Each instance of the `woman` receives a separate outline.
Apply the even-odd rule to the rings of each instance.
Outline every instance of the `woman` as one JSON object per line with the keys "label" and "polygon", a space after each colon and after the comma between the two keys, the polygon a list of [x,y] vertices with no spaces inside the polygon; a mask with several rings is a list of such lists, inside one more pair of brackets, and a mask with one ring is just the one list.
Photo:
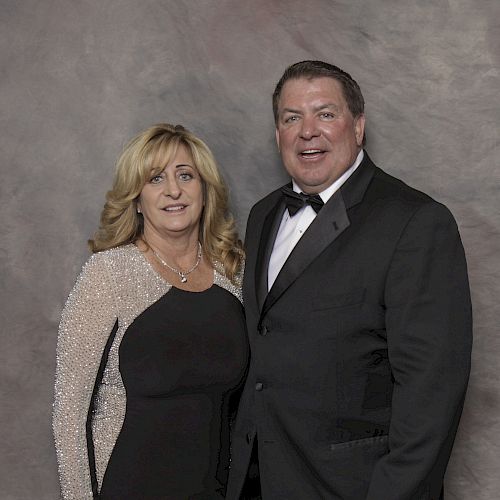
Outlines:
{"label": "woman", "polygon": [[101,217],[101,225],[90,245],[93,255],[85,265],[63,311],[59,332],[53,424],[63,499],[101,498],[105,499],[211,499],[223,496],[229,458],[229,419],[246,367],[248,352],[241,299],[242,248],[227,208],[227,194],[213,157],[206,145],[183,127],[160,124],[143,132],[129,143],[118,162],[113,189],[109,192]]}

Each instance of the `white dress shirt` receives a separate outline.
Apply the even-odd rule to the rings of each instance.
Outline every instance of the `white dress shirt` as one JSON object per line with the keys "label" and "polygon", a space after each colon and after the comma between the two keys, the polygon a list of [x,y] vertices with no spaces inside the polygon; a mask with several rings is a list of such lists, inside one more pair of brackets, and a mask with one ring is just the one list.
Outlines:
{"label": "white dress shirt", "polygon": [[[317,215],[313,208],[308,204],[302,208],[291,218],[287,209],[285,210],[275,241],[271,255],[268,270],[268,291],[269,291],[284,264],[295,246]],[[339,189],[358,167],[363,159],[364,154],[362,149],[358,155],[353,165],[347,170],[333,183],[326,189],[319,194],[325,204],[335,192]],[[292,182],[294,192],[300,193],[301,191],[293,179]]]}

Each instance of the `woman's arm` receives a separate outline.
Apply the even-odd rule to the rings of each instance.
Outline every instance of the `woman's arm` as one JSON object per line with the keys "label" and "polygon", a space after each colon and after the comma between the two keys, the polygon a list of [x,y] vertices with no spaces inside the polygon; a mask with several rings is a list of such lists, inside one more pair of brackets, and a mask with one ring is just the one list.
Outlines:
{"label": "woman's arm", "polygon": [[104,254],[95,254],[86,263],[66,303],[59,328],[57,351],[57,361],[53,418],[53,426],[60,478],[62,496],[64,500],[75,499],[93,499],[91,485],[86,433],[86,421],[94,385],[104,347],[117,317],[113,285],[107,268]]}

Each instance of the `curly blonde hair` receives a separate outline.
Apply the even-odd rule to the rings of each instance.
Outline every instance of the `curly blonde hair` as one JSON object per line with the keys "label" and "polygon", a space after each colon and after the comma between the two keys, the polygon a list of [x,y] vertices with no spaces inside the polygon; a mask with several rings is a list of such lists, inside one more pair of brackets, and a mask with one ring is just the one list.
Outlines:
{"label": "curly blonde hair", "polygon": [[88,241],[91,251],[96,252],[135,242],[143,237],[143,223],[142,214],[137,214],[137,200],[146,182],[153,176],[159,174],[175,155],[179,146],[184,145],[191,154],[196,168],[202,180],[205,204],[201,219],[199,238],[206,256],[213,261],[218,261],[223,265],[226,276],[232,281],[240,270],[244,256],[242,244],[238,237],[233,216],[229,213],[227,188],[222,178],[212,153],[204,142],[182,126],[163,123],[155,125],[140,133],[126,146],[117,163],[113,187],[106,195],[106,201],[100,219],[100,226],[93,238]]}

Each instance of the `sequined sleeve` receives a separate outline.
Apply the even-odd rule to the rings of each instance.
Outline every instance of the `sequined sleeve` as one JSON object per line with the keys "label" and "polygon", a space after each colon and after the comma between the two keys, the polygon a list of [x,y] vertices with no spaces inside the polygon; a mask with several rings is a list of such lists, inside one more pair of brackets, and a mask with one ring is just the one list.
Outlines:
{"label": "sequined sleeve", "polygon": [[62,496],[64,500],[75,499],[81,500],[93,498],[92,493],[86,436],[86,420],[95,381],[104,347],[117,317],[113,284],[104,259],[97,253],[90,258],[84,267],[64,307],[58,335],[55,395],[53,418],[53,427],[57,456]]}
{"label": "sequined sleeve", "polygon": [[213,265],[215,272],[214,283],[224,288],[234,295],[243,305],[242,284],[244,272],[245,262],[243,261],[240,268],[239,272],[235,276],[233,281],[231,281],[226,277],[223,264],[219,261],[213,261]]}

